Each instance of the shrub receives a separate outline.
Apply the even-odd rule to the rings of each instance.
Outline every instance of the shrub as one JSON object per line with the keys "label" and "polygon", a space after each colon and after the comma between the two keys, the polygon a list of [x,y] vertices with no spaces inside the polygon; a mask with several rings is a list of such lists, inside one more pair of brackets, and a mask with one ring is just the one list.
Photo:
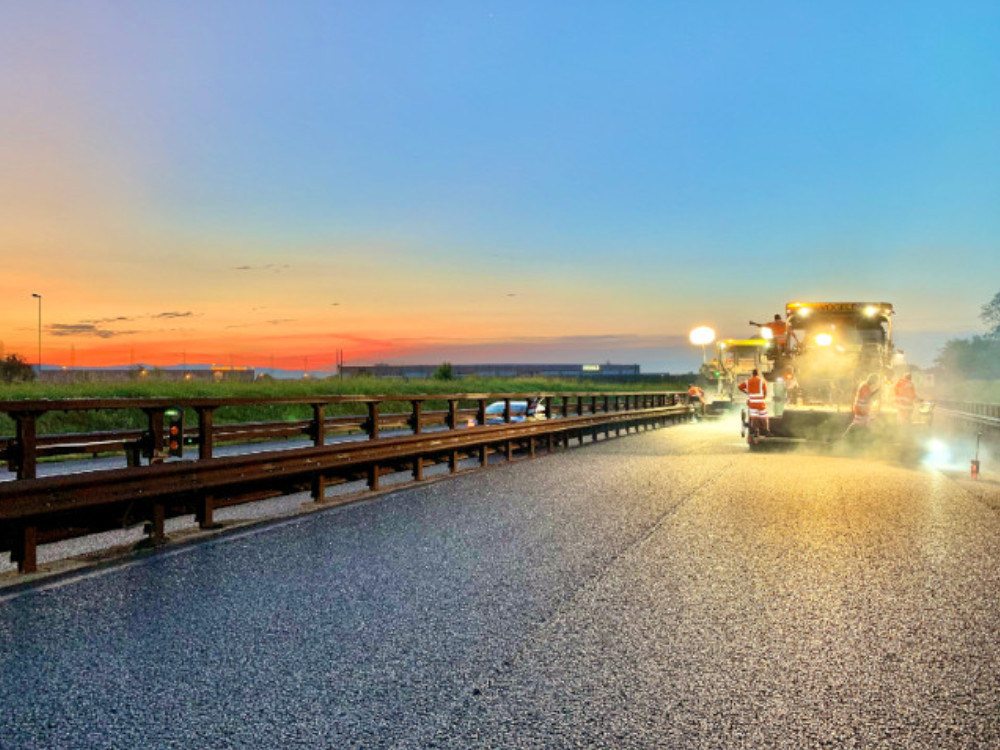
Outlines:
{"label": "shrub", "polygon": [[27,362],[27,361],[16,354],[12,354],[0,361],[0,381],[5,383],[24,382],[34,381],[36,375],[33,369]]}

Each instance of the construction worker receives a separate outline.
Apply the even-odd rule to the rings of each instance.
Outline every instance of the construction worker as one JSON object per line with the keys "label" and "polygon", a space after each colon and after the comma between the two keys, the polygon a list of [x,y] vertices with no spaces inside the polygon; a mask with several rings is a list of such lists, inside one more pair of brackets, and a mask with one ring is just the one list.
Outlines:
{"label": "construction worker", "polygon": [[780,314],[775,314],[773,321],[767,324],[761,324],[750,321],[750,324],[758,327],[762,329],[768,329],[770,332],[770,337],[764,334],[765,338],[771,338],[774,342],[775,351],[779,353],[783,352],[786,348],[788,336],[788,330],[787,323],[781,318]]}
{"label": "construction worker", "polygon": [[894,392],[898,421],[900,423],[911,423],[915,404],[918,399],[912,379],[911,373],[907,372],[895,383]]}
{"label": "construction worker", "polygon": [[856,427],[867,429],[873,420],[872,405],[879,391],[879,376],[871,373],[866,380],[861,382],[856,391],[853,403],[853,419],[845,432],[844,437]]}
{"label": "construction worker", "polygon": [[747,406],[750,423],[754,424],[754,420],[763,421],[766,433],[770,433],[769,418],[766,406],[767,384],[756,367],[752,372],[752,376],[745,381],[738,384],[738,388],[747,395]]}
{"label": "construction worker", "polygon": [[796,400],[800,395],[800,387],[793,368],[788,367],[785,371],[782,377],[784,381],[789,400]]}
{"label": "construction worker", "polygon": [[705,415],[706,409],[706,400],[704,390],[692,383],[690,383],[688,391],[688,403],[690,404],[696,401],[700,404],[700,410],[702,415]]}

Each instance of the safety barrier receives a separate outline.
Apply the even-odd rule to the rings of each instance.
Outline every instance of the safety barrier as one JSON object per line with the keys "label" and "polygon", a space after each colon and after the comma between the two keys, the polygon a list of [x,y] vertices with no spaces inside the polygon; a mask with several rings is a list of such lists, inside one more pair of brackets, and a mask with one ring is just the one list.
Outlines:
{"label": "safety barrier", "polygon": [[942,417],[974,425],[981,429],[1000,431],[1000,404],[974,402],[937,401],[935,408],[936,419]]}
{"label": "safety barrier", "polygon": [[[323,502],[327,485],[362,480],[369,490],[379,490],[381,476],[402,471],[410,472],[413,482],[424,481],[424,467],[447,462],[450,472],[457,473],[460,459],[476,457],[478,466],[487,466],[490,454],[500,453],[511,461],[516,453],[534,456],[539,446],[551,452],[576,440],[652,428],[691,417],[692,410],[681,392],[639,393],[499,394],[297,397],[262,399],[85,399],[0,402],[0,409],[14,420],[17,434],[5,442],[4,451],[15,480],[0,482],[0,552],[9,550],[21,573],[37,571],[37,545],[143,523],[152,544],[165,543],[164,520],[192,513],[203,530],[217,527],[212,514],[218,508],[308,490],[315,501]],[[140,433],[60,436],[38,434],[38,422],[47,412],[138,408],[146,415],[148,427]],[[37,477],[37,458],[62,452],[88,452],[94,445],[127,452],[127,467]],[[221,407],[293,403],[311,407],[313,419],[302,422],[215,426],[215,414]],[[214,446],[222,439],[258,440],[307,434],[312,445],[225,456],[214,456]],[[171,436],[165,425],[165,414],[175,409],[196,413],[198,429]],[[517,423],[510,404],[526,399],[543,404],[548,418]],[[198,445],[198,460],[169,458],[169,440]],[[487,403],[500,400],[505,404],[501,424],[487,424]],[[331,430],[360,430],[363,440],[326,442]],[[330,418],[326,410],[348,404],[361,413]],[[407,413],[382,414],[383,404],[410,403]],[[447,411],[424,410],[428,402],[448,403]],[[382,434],[389,427],[401,428],[402,434]]]}

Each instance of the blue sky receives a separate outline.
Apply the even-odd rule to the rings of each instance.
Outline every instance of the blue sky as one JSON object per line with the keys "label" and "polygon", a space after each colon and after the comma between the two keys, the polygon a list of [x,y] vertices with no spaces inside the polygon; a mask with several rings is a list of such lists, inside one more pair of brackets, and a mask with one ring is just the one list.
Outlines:
{"label": "blue sky", "polygon": [[44,290],[48,359],[183,356],[240,359],[323,357],[340,348],[354,361],[639,361],[645,370],[689,370],[701,359],[684,341],[693,325],[713,324],[723,336],[745,336],[747,320],[768,317],[793,299],[889,301],[897,306],[897,343],[926,366],[943,340],[981,330],[978,311],[1000,288],[1000,7],[994,3],[376,2],[41,2],[6,2],[0,48],[0,248],[9,271],[0,292],[19,302],[0,314],[0,336],[9,351],[30,346],[36,322],[31,291]]}

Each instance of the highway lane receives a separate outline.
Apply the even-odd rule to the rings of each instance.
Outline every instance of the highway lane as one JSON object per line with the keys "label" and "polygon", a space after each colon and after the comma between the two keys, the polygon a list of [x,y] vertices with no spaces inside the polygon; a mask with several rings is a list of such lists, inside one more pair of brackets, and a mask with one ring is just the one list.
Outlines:
{"label": "highway lane", "polygon": [[37,590],[10,594],[0,604],[0,747],[655,747],[994,747],[1000,744],[1000,538],[996,484],[987,479],[974,487],[938,471],[824,450],[748,452],[732,425],[679,425],[429,485],[193,548],[181,549]]}

